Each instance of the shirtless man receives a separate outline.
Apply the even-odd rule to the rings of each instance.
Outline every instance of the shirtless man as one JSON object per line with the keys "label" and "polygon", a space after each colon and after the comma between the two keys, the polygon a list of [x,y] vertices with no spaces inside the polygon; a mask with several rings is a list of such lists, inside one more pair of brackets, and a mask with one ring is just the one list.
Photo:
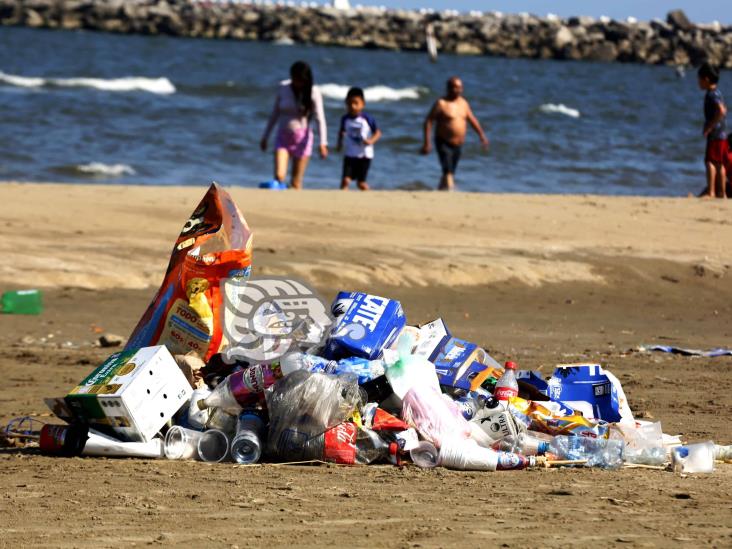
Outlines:
{"label": "shirtless man", "polygon": [[471,125],[480,138],[483,149],[488,150],[489,142],[478,121],[473,114],[469,104],[462,96],[463,90],[462,80],[454,76],[447,81],[447,88],[446,95],[436,101],[424,122],[424,143],[420,153],[426,155],[431,152],[431,138],[433,121],[436,123],[434,139],[442,170],[442,176],[440,181],[439,190],[454,190],[454,176],[461,153],[461,148],[465,141],[467,130],[467,122]]}

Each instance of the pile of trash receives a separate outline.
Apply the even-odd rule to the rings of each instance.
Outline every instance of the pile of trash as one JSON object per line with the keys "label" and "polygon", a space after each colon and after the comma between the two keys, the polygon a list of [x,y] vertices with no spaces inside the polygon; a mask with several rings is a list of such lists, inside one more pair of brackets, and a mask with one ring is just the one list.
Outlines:
{"label": "pile of trash", "polygon": [[[387,464],[488,471],[554,466],[671,468],[681,472],[712,472],[716,460],[732,460],[732,447],[706,442],[683,445],[679,438],[663,434],[660,423],[635,421],[618,378],[597,364],[559,365],[548,381],[537,371],[520,370],[514,362],[498,363],[480,346],[453,336],[443,319],[409,326],[400,302],[362,292],[340,292],[327,308],[304,283],[281,278],[268,287],[251,277],[252,233],[232,198],[214,183],[187,222],[175,244],[163,284],[122,350],[113,354],[64,397],[46,400],[55,415],[67,423],[42,425],[36,436],[42,452],[55,455],[120,456],[235,462],[241,464],[323,462],[342,464]],[[35,438],[32,430],[10,423],[4,436]]]}

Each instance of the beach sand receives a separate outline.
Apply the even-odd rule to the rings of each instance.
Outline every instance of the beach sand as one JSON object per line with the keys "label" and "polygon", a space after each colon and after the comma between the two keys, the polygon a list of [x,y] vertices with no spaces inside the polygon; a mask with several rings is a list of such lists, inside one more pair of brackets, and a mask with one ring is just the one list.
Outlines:
{"label": "beach sand", "polygon": [[[229,188],[254,232],[254,274],[295,275],[312,283],[329,301],[339,289],[364,290],[401,300],[410,323],[422,323],[442,315],[454,334],[485,346],[498,360],[515,359],[522,368],[551,372],[556,363],[599,362],[620,378],[636,416],[661,421],[666,433],[731,444],[732,358],[703,359],[635,352],[638,344],[655,343],[701,348],[732,345],[732,204],[718,200],[409,192],[275,192]],[[0,449],[0,526],[6,546],[100,547],[150,544],[225,547],[325,546],[419,547],[495,545],[531,547],[730,545],[732,541],[732,465],[720,465],[715,474],[681,477],[670,472],[578,470],[471,473],[379,466],[366,468],[274,466],[241,467],[170,461],[45,458],[32,451]],[[0,423],[18,415],[46,413],[42,397],[63,395],[110,353],[91,345],[100,330],[128,335],[160,283],[174,239],[207,188],[0,183],[0,200],[5,210],[0,223],[0,289],[43,287],[46,309],[39,317],[0,316]]]}

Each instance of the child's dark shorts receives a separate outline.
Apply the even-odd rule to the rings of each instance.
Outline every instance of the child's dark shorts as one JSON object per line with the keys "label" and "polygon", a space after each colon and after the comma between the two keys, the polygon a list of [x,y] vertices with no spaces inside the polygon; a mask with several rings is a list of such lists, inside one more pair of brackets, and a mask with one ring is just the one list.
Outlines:
{"label": "child's dark shorts", "polygon": [[727,161],[728,149],[728,143],[726,139],[711,139],[707,141],[705,157],[705,162],[718,164],[722,164]]}
{"label": "child's dark shorts", "polygon": [[342,177],[361,182],[367,181],[368,172],[370,167],[371,159],[367,158],[349,157],[344,157]]}
{"label": "child's dark shorts", "polygon": [[439,159],[443,175],[452,174],[456,172],[457,167],[461,154],[461,145],[453,145],[444,140],[439,137],[435,137],[435,146]]}

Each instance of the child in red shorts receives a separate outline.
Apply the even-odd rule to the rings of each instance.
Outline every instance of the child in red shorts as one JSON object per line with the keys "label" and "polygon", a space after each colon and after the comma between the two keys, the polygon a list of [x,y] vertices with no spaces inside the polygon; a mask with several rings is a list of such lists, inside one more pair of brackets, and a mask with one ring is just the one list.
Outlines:
{"label": "child in red shorts", "polygon": [[705,163],[707,179],[707,196],[714,198],[719,190],[719,198],[726,198],[726,165],[728,161],[728,145],[726,129],[726,119],[727,109],[718,86],[719,76],[719,70],[705,62],[698,70],[698,82],[701,89],[706,91],[704,106],[705,121],[703,133],[707,140]]}

